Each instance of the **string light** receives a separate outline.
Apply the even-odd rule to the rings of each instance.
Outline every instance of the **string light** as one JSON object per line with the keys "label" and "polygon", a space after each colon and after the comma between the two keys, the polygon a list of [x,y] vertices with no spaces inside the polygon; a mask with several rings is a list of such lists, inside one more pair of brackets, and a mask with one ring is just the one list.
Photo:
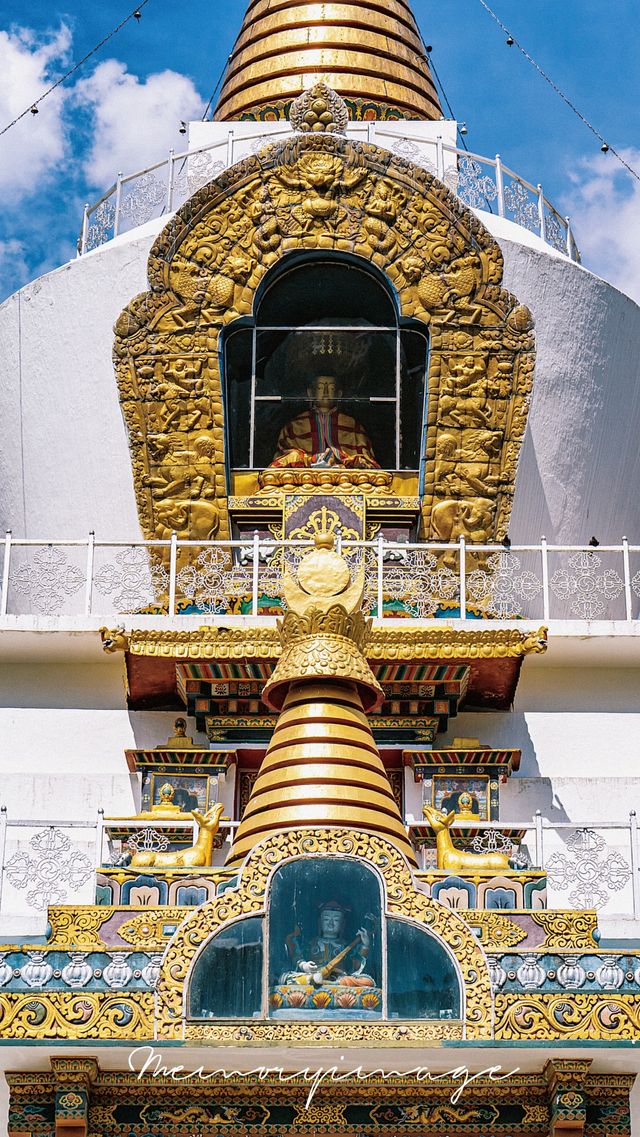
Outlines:
{"label": "string light", "polygon": [[141,10],[150,0],[141,0],[137,7],[130,13],[81,59],[37,98],[35,102],[18,115],[0,131],[0,137],[13,127],[29,113],[35,115],[39,113],[38,106],[46,98],[76,72],[80,67],[125,26],[129,20],[134,19],[138,22],[141,18]]}
{"label": "string light", "polygon": [[618,161],[636,180],[640,181],[640,174],[611,146],[597,129],[579,110],[513,35],[485,0],[479,0],[480,4],[507,36],[506,43],[510,46],[515,44],[525,58],[536,70],[554,91],[601,143],[601,150],[604,154],[609,152],[615,156]]}

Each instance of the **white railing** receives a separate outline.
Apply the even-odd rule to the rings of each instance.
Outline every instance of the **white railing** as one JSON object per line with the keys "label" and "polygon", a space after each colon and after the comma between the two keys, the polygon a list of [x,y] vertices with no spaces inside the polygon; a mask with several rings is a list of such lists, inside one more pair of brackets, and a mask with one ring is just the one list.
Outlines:
{"label": "white railing", "polygon": [[[520,862],[524,870],[546,871],[550,907],[570,909],[596,909],[608,916],[631,916],[640,920],[640,844],[636,812],[631,810],[627,821],[550,821],[538,811],[533,818],[521,821],[464,822],[465,829],[482,831],[484,843],[496,850],[501,844],[487,841],[488,835],[506,829],[523,831]],[[110,823],[100,809],[95,820],[11,819],[5,807],[0,809],[0,915],[33,908],[45,912],[48,904],[92,902],[95,872],[114,863],[114,844],[105,841]],[[238,821],[225,822],[225,847],[216,854],[221,869]],[[173,821],[140,821],[136,825],[155,830],[175,826]],[[422,871],[428,870],[427,857],[422,853]],[[411,837],[416,825],[411,821],[406,827]]]}
{"label": "white railing", "polygon": [[[9,531],[1,544],[0,618],[13,615],[48,616],[180,615],[273,616],[282,611],[283,571],[295,571],[300,556],[311,547],[311,541],[276,541],[254,533],[252,538],[208,542],[171,539],[131,542],[96,539],[92,532],[86,539],[50,541],[16,538]],[[548,544],[544,538],[537,544],[504,546],[469,544],[462,538],[456,543],[404,543],[378,539],[338,543],[353,571],[365,564],[365,610],[376,618],[456,619],[528,620],[638,621],[640,605],[640,547],[623,539],[619,545],[581,546]]]}
{"label": "white railing", "polygon": [[[262,149],[266,144],[292,134],[289,124],[284,122],[281,128],[271,126],[267,134],[244,133],[236,127],[207,146],[177,153],[170,149],[168,158],[130,174],[118,173],[116,180],[96,202],[85,205],[82,228],[78,241],[78,253],[82,255],[119,235],[153,219],[168,216],[199,189],[239,160]],[[434,174],[469,207],[496,213],[535,233],[557,251],[576,261],[580,260],[569,218],[562,216],[545,196],[541,185],[533,185],[501,162],[500,156],[489,158],[447,144],[440,138],[432,141],[410,131],[410,122],[403,137],[379,124],[369,123],[365,136],[368,142],[379,144]]]}

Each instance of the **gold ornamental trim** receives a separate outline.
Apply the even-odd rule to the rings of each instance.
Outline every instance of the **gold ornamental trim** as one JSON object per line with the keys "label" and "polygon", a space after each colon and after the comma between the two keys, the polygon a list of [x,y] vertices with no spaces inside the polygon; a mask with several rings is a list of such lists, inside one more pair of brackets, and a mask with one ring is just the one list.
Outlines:
{"label": "gold ornamental trim", "polygon": [[[385,660],[460,660],[518,658],[547,651],[547,627],[526,631],[503,628],[477,630],[431,626],[397,628],[373,627],[365,652],[369,663]],[[269,626],[228,628],[206,625],[190,630],[100,628],[104,651],[128,651],[131,655],[182,660],[240,660],[244,659],[273,660],[279,658],[282,650],[276,625]]]}
{"label": "gold ornamental trim", "polygon": [[152,991],[111,992],[83,990],[72,992],[62,990],[26,992],[0,992],[0,1021],[3,1040],[19,1039],[64,1040],[96,1039],[129,1041],[149,1039],[153,1036],[154,995]]}
{"label": "gold ornamental trim", "polygon": [[524,995],[519,993],[497,993],[495,997],[495,1039],[502,1041],[539,1041],[560,1040],[637,1041],[640,1034],[640,996],[590,993],[572,991]]}

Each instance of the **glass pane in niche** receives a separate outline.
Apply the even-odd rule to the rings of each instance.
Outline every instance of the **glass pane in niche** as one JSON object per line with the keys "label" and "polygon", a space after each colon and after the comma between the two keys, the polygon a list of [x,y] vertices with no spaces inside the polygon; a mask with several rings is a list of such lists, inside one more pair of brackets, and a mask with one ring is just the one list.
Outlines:
{"label": "glass pane in niche", "polygon": [[360,468],[391,467],[395,466],[396,394],[396,333],[376,330],[364,321],[357,321],[361,328],[342,328],[343,321],[335,317],[334,329],[308,327],[286,333],[258,330],[256,344],[256,393],[254,443],[254,466],[263,468],[272,464],[299,467],[342,466]]}
{"label": "glass pane in niche", "polygon": [[259,917],[252,917],[234,924],[214,936],[204,949],[196,963],[190,985],[189,996],[189,1017],[211,1019],[261,1017],[263,944],[263,920]]}
{"label": "glass pane in niche", "polygon": [[417,926],[394,919],[387,919],[387,958],[388,1010],[389,1018],[414,1019],[459,1019],[461,1006],[459,983],[456,969],[447,952],[434,937]]}
{"label": "glass pane in niche", "polygon": [[381,885],[373,872],[353,861],[337,858],[299,859],[282,867],[275,874],[271,891],[269,923],[269,1013],[276,1018],[379,1018],[382,1012]]}

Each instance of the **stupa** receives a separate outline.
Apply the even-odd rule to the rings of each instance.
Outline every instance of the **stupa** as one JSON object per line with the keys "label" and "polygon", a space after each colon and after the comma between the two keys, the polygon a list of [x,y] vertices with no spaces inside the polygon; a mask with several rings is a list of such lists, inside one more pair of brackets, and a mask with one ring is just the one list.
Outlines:
{"label": "stupa", "polygon": [[190,124],[187,152],[117,180],[113,192],[85,210],[77,259],[23,289],[0,308],[6,379],[0,396],[8,475],[0,491],[6,524],[0,602],[0,662],[3,670],[0,934],[0,1036],[9,1137],[250,1137],[411,1137],[598,1137],[633,1134],[640,1030],[640,850],[637,825],[640,538],[637,525],[640,308],[582,266],[570,225],[538,190],[501,163],[459,150],[456,123],[445,120],[413,13],[405,0],[316,4],[298,0],[251,0],[210,122]]}

